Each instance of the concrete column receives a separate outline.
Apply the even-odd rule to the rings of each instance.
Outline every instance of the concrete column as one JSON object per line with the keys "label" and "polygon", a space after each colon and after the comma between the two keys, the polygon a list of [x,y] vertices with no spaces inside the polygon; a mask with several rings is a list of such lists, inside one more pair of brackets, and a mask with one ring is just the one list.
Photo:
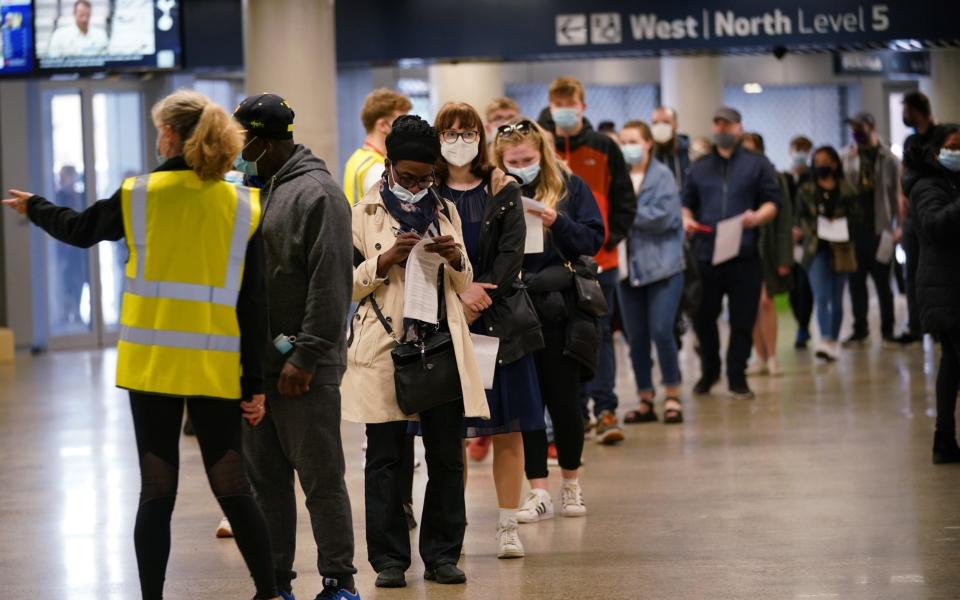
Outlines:
{"label": "concrete column", "polygon": [[946,123],[960,123],[960,50],[931,50],[931,73],[929,89],[924,90],[930,98],[934,115],[939,122]]}
{"label": "concrete column", "polygon": [[267,91],[280,95],[286,99],[296,113],[294,140],[309,147],[335,171],[339,162],[337,136],[335,28],[333,0],[313,0],[306,2],[295,0],[244,0],[244,14],[246,90],[250,95]]}
{"label": "concrete column", "polygon": [[720,58],[711,56],[688,57],[684,56],[665,56],[660,59],[661,89],[661,97],[662,103],[675,109],[678,115],[681,132],[689,134],[691,137],[702,136],[710,137],[712,133],[712,119],[715,109],[723,104],[723,85]]}
{"label": "concrete column", "polygon": [[450,101],[467,102],[476,108],[483,117],[486,106],[493,100],[504,95],[504,79],[501,65],[496,63],[461,63],[457,64],[438,64],[429,67],[429,77],[431,88],[431,102],[437,111],[445,103]]}

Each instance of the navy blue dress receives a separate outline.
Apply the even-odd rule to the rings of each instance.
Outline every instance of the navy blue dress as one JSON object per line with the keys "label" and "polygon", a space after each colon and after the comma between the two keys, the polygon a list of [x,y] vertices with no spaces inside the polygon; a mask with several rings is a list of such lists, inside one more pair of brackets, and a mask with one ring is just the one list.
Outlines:
{"label": "navy blue dress", "polygon": [[[465,420],[465,437],[470,438],[516,432],[533,431],[545,428],[543,405],[541,399],[533,354],[529,354],[511,364],[496,366],[493,389],[486,390],[491,419],[469,418]],[[473,265],[479,265],[479,244],[484,210],[487,202],[492,200],[484,182],[472,189],[464,191],[452,189],[445,185],[440,186],[440,194],[454,203],[461,218],[463,238],[468,257]],[[480,319],[470,327],[472,333],[484,334]]]}

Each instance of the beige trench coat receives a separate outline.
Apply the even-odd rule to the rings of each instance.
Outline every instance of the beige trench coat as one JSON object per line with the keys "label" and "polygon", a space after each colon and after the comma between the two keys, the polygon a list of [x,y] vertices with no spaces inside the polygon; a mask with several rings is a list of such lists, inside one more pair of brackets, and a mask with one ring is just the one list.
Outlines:
{"label": "beige trench coat", "polygon": [[[347,369],[341,386],[343,419],[360,423],[378,423],[415,419],[405,415],[399,408],[396,398],[391,351],[396,344],[378,320],[368,300],[359,307],[352,321],[354,336],[348,351]],[[387,212],[377,185],[353,209],[353,238],[355,248],[366,258],[354,271],[353,301],[361,301],[372,293],[385,316],[394,324],[403,323],[403,267],[393,266],[383,279],[376,277],[377,257],[393,246],[398,222]],[[458,272],[451,268],[444,269],[447,317],[460,375],[464,401],[465,416],[489,419],[489,409],[467,324],[458,295],[472,282],[473,274],[469,260],[463,251],[463,269]],[[440,230],[442,235],[452,235],[463,250],[463,243],[460,218],[452,203],[446,202],[452,221],[440,214]],[[396,332],[403,328],[394,325]]]}

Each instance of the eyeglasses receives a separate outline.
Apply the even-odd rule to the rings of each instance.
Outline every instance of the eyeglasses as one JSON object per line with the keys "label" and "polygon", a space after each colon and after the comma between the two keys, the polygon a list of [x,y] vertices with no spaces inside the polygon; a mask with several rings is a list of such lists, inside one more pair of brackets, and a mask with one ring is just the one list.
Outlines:
{"label": "eyeglasses", "polygon": [[432,187],[437,179],[434,174],[421,177],[398,173],[396,170],[392,168],[395,182],[408,190],[414,187],[418,187],[420,189],[426,189]]}
{"label": "eyeglasses", "polygon": [[479,132],[472,130],[459,132],[454,130],[446,130],[441,133],[441,138],[443,142],[450,144],[455,143],[458,139],[462,139],[466,143],[473,143],[479,139]]}
{"label": "eyeglasses", "polygon": [[534,125],[532,121],[525,119],[516,123],[503,125],[497,128],[497,137],[504,137],[510,135],[518,135],[522,136],[527,135],[534,129]]}

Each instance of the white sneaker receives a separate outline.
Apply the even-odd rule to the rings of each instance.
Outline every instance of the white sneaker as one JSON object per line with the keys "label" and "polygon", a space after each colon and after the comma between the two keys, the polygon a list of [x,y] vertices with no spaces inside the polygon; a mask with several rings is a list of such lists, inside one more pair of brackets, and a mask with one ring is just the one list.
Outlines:
{"label": "white sneaker", "polygon": [[497,534],[499,550],[498,551],[498,559],[522,558],[526,555],[518,532],[518,522],[515,518],[508,522],[499,524]]}
{"label": "white sneaker", "polygon": [[825,340],[821,340],[816,344],[815,351],[815,356],[828,362],[833,362],[837,360],[838,356],[837,343]]}
{"label": "white sneaker", "polygon": [[231,524],[227,518],[223,517],[220,522],[217,528],[216,533],[216,537],[221,539],[226,538],[233,538],[234,536]]}
{"label": "white sneaker", "polygon": [[751,361],[746,370],[745,373],[748,376],[762,376],[768,374],[768,365],[759,359],[754,359],[756,360]]}
{"label": "white sneaker", "polygon": [[561,515],[565,517],[581,517],[587,515],[587,510],[582,493],[582,489],[579,483],[568,483],[564,482],[562,490],[561,505]]}
{"label": "white sneaker", "polygon": [[778,361],[777,357],[771,357],[767,362],[767,372],[770,377],[780,377],[784,375],[783,370]]}
{"label": "white sneaker", "polygon": [[553,518],[554,514],[554,507],[551,496],[548,491],[533,488],[524,504],[517,513],[517,519],[518,523],[535,523],[542,520]]}

